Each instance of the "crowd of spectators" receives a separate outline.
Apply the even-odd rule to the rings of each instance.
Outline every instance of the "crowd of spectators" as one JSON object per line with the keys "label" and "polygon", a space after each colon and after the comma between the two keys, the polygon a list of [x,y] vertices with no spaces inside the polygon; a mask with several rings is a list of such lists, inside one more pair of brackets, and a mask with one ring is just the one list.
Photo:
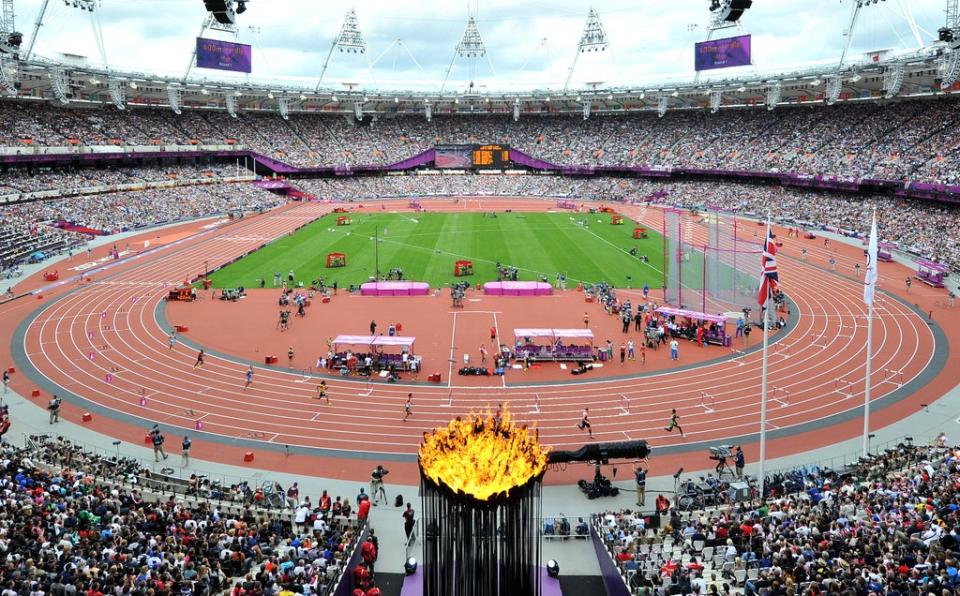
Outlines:
{"label": "crowd of spectators", "polygon": [[636,511],[605,512],[594,517],[594,524],[634,594],[727,594],[740,591],[749,596],[762,593],[790,596],[797,594],[953,594],[960,590],[960,568],[956,555],[960,547],[960,521],[957,484],[960,449],[905,444],[875,455],[848,469],[834,471],[811,468],[796,492],[758,501],[693,512],[686,520],[673,509],[652,523],[649,515]]}
{"label": "crowd of spectators", "polygon": [[[70,195],[94,187],[139,184],[150,182],[166,182],[176,180],[195,180],[218,179],[235,176],[238,169],[221,164],[209,165],[182,165],[178,164],[169,166],[71,169],[57,169],[47,168],[37,171],[17,169],[7,171],[0,174],[0,196],[49,191],[58,191],[64,195]],[[249,171],[245,169],[240,172],[245,175],[249,175]]]}
{"label": "crowd of spectators", "polygon": [[428,122],[422,115],[369,115],[359,124],[350,116],[293,113],[288,121],[271,112],[243,112],[235,119],[224,112],[186,110],[179,116],[166,109],[134,108],[121,112],[112,107],[66,109],[42,103],[0,102],[0,146],[215,144],[237,144],[298,166],[385,164],[396,162],[442,143],[504,143],[550,162],[567,165],[645,165],[788,172],[812,175],[948,183],[960,183],[960,143],[953,132],[960,123],[960,99],[942,98],[893,102],[860,102],[829,106],[786,107],[772,111],[761,109],[722,110],[714,115],[704,110],[669,111],[662,119],[652,112],[596,115],[585,121],[578,115],[524,115],[516,122],[508,115],[438,115]]}
{"label": "crowd of spectators", "polygon": [[283,589],[294,593],[328,595],[348,570],[349,558],[358,544],[362,521],[349,512],[333,512],[328,498],[315,508],[294,484],[290,493],[297,513],[269,511],[248,505],[239,505],[151,491],[144,481],[148,472],[126,468],[118,475],[116,467],[127,462],[93,455],[60,438],[34,443],[30,448],[17,449],[7,444],[0,445],[0,479],[4,495],[0,507],[0,551],[6,563],[0,568],[0,585],[6,594],[170,595],[255,594],[279,594]]}
{"label": "crowd of spectators", "polygon": [[[88,241],[90,233],[111,233],[218,214],[234,214],[268,209],[284,202],[283,198],[251,184],[238,183],[115,192],[22,202],[16,202],[0,205],[0,271],[6,276],[14,276],[18,265],[40,251],[47,257]],[[68,230],[57,228],[64,223],[70,224]]]}

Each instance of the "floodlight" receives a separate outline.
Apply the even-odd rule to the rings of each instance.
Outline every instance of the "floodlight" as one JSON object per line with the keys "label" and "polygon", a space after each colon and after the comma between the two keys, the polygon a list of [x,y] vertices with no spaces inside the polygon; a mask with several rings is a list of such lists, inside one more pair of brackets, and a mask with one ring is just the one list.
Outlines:
{"label": "floodlight", "polygon": [[404,564],[404,568],[406,575],[412,575],[416,572],[418,564],[416,558],[411,557],[406,560]]}

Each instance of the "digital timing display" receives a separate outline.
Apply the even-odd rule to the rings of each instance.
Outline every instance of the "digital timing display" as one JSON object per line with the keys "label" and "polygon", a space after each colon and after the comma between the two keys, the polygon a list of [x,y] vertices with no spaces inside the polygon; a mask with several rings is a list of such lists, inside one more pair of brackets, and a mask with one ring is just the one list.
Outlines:
{"label": "digital timing display", "polygon": [[500,145],[481,145],[475,147],[472,152],[472,164],[474,168],[483,168],[502,169],[508,167],[510,163],[510,152],[508,147]]}

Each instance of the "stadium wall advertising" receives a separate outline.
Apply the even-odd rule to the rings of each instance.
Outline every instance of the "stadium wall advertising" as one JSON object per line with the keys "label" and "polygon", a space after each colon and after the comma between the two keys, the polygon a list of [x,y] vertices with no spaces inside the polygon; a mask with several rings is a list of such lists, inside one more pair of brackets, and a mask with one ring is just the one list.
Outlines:
{"label": "stadium wall advertising", "polygon": [[700,42],[695,44],[695,71],[700,71],[751,65],[751,35],[744,35],[735,37]]}
{"label": "stadium wall advertising", "polygon": [[197,38],[196,55],[196,64],[198,68],[205,68],[248,73],[252,72],[252,50],[250,45],[240,44],[224,41],[202,38]]}

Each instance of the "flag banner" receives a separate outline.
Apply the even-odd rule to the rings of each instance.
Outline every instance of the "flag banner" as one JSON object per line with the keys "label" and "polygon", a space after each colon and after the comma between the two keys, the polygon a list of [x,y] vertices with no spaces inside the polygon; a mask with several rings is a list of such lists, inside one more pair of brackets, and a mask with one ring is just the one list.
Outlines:
{"label": "flag banner", "polygon": [[762,252],[761,277],[758,299],[759,305],[763,306],[771,295],[776,291],[779,280],[776,262],[776,249],[771,228],[768,222],[766,238]]}
{"label": "flag banner", "polygon": [[867,253],[867,263],[864,284],[864,301],[867,306],[872,306],[874,298],[875,288],[877,280],[877,265],[878,243],[877,234],[876,215],[874,214],[872,222]]}

